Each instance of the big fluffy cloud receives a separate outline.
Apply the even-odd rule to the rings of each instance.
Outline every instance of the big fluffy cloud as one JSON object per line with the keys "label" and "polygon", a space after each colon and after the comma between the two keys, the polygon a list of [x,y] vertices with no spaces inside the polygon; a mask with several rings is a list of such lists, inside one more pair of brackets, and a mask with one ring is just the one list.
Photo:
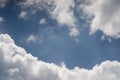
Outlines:
{"label": "big fluffy cloud", "polygon": [[94,33],[98,30],[102,31],[105,35],[113,38],[120,38],[120,0],[85,0],[85,3],[81,5],[82,11],[83,9],[84,14],[88,14],[86,15],[92,18],[90,24],[91,33]]}
{"label": "big fluffy cloud", "polygon": [[28,53],[22,48],[16,45],[15,44],[13,40],[8,34],[0,34],[0,80],[119,80],[120,78],[120,62],[116,61],[107,61],[103,62],[99,65],[94,66],[92,70],[91,68],[90,70],[77,67],[74,67],[76,68],[69,70],[71,69],[66,68],[65,65],[61,66],[56,65],[52,63],[47,63],[43,61],[38,60],[37,57],[35,57]]}
{"label": "big fluffy cloud", "polygon": [[54,19],[56,19],[59,24],[63,26],[63,25],[67,26],[70,32],[69,35],[75,37],[77,37],[79,35],[79,31],[76,26],[77,20],[78,19],[74,16],[74,12],[75,4],[74,0],[25,0],[25,1],[20,3],[22,8],[23,9],[27,9],[25,8],[33,10],[32,11],[32,13],[35,13],[36,10],[43,10],[43,9],[47,11],[52,17]]}

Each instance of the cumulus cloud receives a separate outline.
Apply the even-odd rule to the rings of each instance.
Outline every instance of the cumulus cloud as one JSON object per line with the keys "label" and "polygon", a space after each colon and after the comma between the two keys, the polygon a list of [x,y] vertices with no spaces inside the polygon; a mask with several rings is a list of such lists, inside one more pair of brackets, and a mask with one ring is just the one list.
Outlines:
{"label": "cumulus cloud", "polygon": [[82,11],[83,9],[84,14],[87,14],[87,17],[91,18],[90,25],[91,33],[94,33],[99,30],[103,32],[105,36],[108,36],[114,38],[120,38],[120,0],[86,0],[83,2],[85,3],[81,5]]}
{"label": "cumulus cloud", "polygon": [[31,55],[31,54],[26,52],[24,48],[17,46],[8,34],[0,34],[0,79],[3,80],[119,80],[120,78],[120,62],[116,61],[105,61],[100,64],[95,66],[91,69],[90,70],[77,67],[76,67],[73,69],[68,69],[64,64],[61,66],[59,66],[55,64],[51,63],[47,63],[43,61],[36,59],[38,58]]}
{"label": "cumulus cloud", "polygon": [[[61,26],[65,26],[63,25],[67,26],[70,32],[71,33],[75,33],[70,31],[74,31],[71,29],[76,29],[76,33],[79,34],[79,31],[76,26],[77,20],[78,19],[74,16],[74,12],[75,4],[74,0],[48,0],[50,1],[46,0],[25,0],[25,1],[21,3],[21,6],[24,10],[25,8],[29,9],[28,8],[32,10],[32,14],[33,13],[38,10],[43,10],[43,9],[47,11],[52,17],[52,18],[57,20],[57,21]],[[76,34],[71,35],[74,37],[76,37]]]}

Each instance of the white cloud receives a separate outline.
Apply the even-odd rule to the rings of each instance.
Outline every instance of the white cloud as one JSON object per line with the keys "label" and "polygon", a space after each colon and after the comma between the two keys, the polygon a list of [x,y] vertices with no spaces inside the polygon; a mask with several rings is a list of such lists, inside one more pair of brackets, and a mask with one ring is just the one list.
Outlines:
{"label": "white cloud", "polygon": [[69,35],[75,37],[77,37],[79,34],[78,30],[75,28],[71,28],[70,31]]}
{"label": "white cloud", "polygon": [[43,19],[40,19],[39,24],[43,24],[47,23],[45,18],[41,18]]}
{"label": "white cloud", "polygon": [[74,13],[73,9],[75,6],[75,4],[73,0],[54,0],[55,6],[56,6],[53,10],[53,12],[51,12],[53,17],[55,17],[61,25],[65,25],[65,24],[69,26],[75,26],[76,18],[74,17]]}
{"label": "white cloud", "polygon": [[25,11],[21,11],[20,16],[19,14],[19,18],[26,19],[27,17],[27,13]]}
{"label": "white cloud", "polygon": [[92,17],[90,25],[91,33],[94,33],[98,30],[102,31],[105,35],[106,36],[112,37],[115,38],[120,38],[120,25],[119,27],[120,23],[120,0],[84,0],[86,1],[83,5],[82,3],[82,8],[85,14],[87,14],[89,17],[92,16],[91,19]]}
{"label": "white cloud", "polygon": [[27,39],[28,42],[34,42],[39,39],[34,35],[32,33]]}
{"label": "white cloud", "polygon": [[7,0],[0,0],[0,7],[5,7],[5,6],[7,2]]}
{"label": "white cloud", "polygon": [[[25,8],[33,10],[33,12],[38,11],[36,10],[41,10],[43,9],[48,11],[48,12],[52,17],[53,18],[57,20],[59,24],[63,26],[64,25],[66,25],[68,28],[71,34],[72,33],[73,33],[71,29],[76,28],[77,32],[78,35],[79,33],[79,29],[78,31],[76,27],[77,20],[75,16],[74,17],[74,12],[75,4],[74,0],[48,0],[50,1],[46,0],[25,0],[25,2],[21,3],[21,7],[24,9]],[[76,37],[76,34],[71,35],[74,37]]]}
{"label": "white cloud", "polygon": [[105,61],[103,62],[99,65],[94,66],[93,68],[88,70],[89,69],[78,68],[80,67],[74,67],[76,68],[69,70],[71,69],[66,68],[65,65],[61,66],[59,66],[55,64],[51,63],[47,63],[43,61],[38,60],[37,57],[35,57],[28,53],[22,48],[16,45],[15,44],[14,42],[8,34],[0,34],[0,79],[3,80],[119,80],[120,78],[120,62],[116,61]]}
{"label": "white cloud", "polygon": [[70,34],[69,32],[70,36],[77,37],[79,35],[79,31],[76,27],[77,20],[74,15],[74,12],[75,4],[74,0],[55,0],[55,4],[56,6],[52,12],[51,12],[53,17],[56,19],[57,19],[58,22],[62,25],[67,25],[67,27],[69,28]]}
{"label": "white cloud", "polygon": [[5,20],[4,21],[3,17],[0,17],[0,22],[4,22]]}

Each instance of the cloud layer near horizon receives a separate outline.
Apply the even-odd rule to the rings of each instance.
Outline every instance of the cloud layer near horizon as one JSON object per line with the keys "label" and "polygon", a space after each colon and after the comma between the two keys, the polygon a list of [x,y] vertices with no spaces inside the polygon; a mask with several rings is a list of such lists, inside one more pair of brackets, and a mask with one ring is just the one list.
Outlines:
{"label": "cloud layer near horizon", "polygon": [[120,78],[120,62],[116,61],[105,61],[100,64],[95,66],[91,69],[90,70],[77,67],[76,67],[73,69],[69,69],[64,66],[66,65],[59,66],[53,63],[47,63],[43,61],[36,59],[38,58],[31,55],[31,54],[26,52],[24,49],[25,48],[20,47],[15,44],[13,39],[7,34],[0,34],[0,80],[49,80],[47,79],[52,80],[119,80]]}

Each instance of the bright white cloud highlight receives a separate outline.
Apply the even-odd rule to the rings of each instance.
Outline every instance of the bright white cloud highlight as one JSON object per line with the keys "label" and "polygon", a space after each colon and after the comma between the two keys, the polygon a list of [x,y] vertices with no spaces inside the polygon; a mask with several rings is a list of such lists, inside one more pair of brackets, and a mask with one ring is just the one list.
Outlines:
{"label": "bright white cloud highlight", "polygon": [[41,18],[43,19],[40,19],[39,24],[43,24],[47,23],[45,18]]}
{"label": "bright white cloud highlight", "polygon": [[120,62],[116,61],[107,61],[103,62],[99,65],[94,66],[93,69],[89,69],[91,70],[75,67],[76,68],[69,70],[71,69],[66,68],[65,65],[61,66],[56,65],[52,63],[48,63],[38,60],[37,57],[35,57],[28,53],[22,48],[16,45],[15,44],[13,40],[8,34],[0,34],[0,80],[119,80],[120,78]]}
{"label": "bright white cloud highlight", "polygon": [[67,27],[68,27],[70,32],[69,35],[75,37],[77,37],[79,35],[79,31],[76,27],[76,24],[77,20],[74,15],[74,12],[75,4],[74,0],[54,0],[56,7],[54,9],[51,13],[54,18],[57,19],[58,22],[62,25],[67,25]]}
{"label": "bright white cloud highlight", "polygon": [[86,2],[85,3],[81,5],[84,13],[88,15],[89,17],[92,16],[92,21],[91,19],[90,25],[91,33],[94,33],[98,30],[102,31],[105,35],[106,36],[112,37],[115,38],[120,38],[120,0],[86,0]]}
{"label": "bright white cloud highlight", "polygon": [[[57,20],[57,21],[61,26],[65,26],[63,25],[67,26],[70,32],[71,33],[75,33],[70,31],[74,31],[70,29],[75,29],[77,30],[76,32],[78,37],[79,31],[76,26],[77,20],[75,16],[74,17],[74,12],[75,4],[74,0],[48,0],[50,1],[46,0],[25,0],[25,2],[21,3],[21,7],[24,9],[25,8],[29,9],[28,8],[32,10],[33,13],[38,10],[43,10],[43,9],[47,11],[48,11],[48,12],[52,17],[52,18]],[[76,34],[71,35],[74,37],[76,37]]]}

